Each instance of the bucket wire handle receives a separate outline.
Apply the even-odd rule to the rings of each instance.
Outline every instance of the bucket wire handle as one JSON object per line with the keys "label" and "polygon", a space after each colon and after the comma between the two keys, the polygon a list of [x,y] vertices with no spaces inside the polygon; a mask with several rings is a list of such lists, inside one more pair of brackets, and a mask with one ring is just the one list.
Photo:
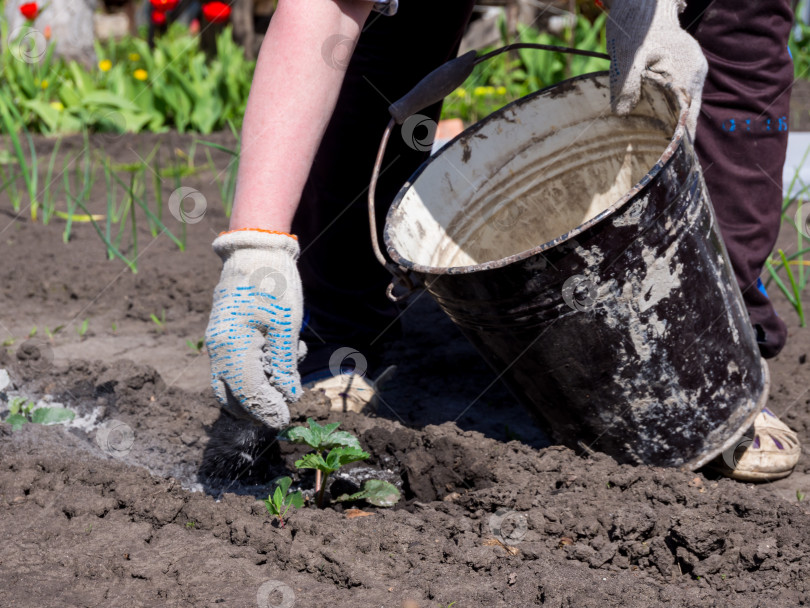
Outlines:
{"label": "bucket wire handle", "polygon": [[[386,259],[379,245],[377,230],[375,195],[383,159],[391,133],[395,125],[401,125],[412,115],[442,100],[461,85],[469,76],[476,65],[502,53],[521,48],[529,48],[606,59],[611,59],[608,54],[559,46],[530,43],[513,43],[479,56],[474,49],[443,64],[427,75],[407,94],[389,106],[389,112],[392,117],[384,131],[372,173],[368,196],[368,207],[372,246],[377,259],[393,276],[395,281],[390,284],[386,293],[390,300],[397,301],[404,299],[417,289],[409,271]],[[406,292],[401,295],[394,295],[395,282],[405,288]]]}

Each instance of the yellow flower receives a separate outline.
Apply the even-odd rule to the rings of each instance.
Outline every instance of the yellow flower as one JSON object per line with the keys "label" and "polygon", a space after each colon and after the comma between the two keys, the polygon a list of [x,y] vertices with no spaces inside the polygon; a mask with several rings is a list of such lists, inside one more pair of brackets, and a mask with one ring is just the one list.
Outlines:
{"label": "yellow flower", "polygon": [[48,80],[43,80],[40,85],[42,89],[46,89],[49,85],[49,84]]}
{"label": "yellow flower", "polygon": [[135,70],[133,74],[134,78],[138,80],[143,81],[147,80],[148,76],[148,72],[146,70],[142,69],[138,68],[140,69]]}
{"label": "yellow flower", "polygon": [[140,55],[137,53],[130,53],[129,56],[128,55],[130,61],[135,62],[140,60]]}
{"label": "yellow flower", "polygon": [[500,95],[506,95],[507,91],[506,87],[502,86],[501,86],[497,88],[497,94]]}
{"label": "yellow flower", "polygon": [[112,67],[112,63],[110,60],[106,59],[101,61],[100,61],[98,65],[99,69],[103,72],[108,72]]}
{"label": "yellow flower", "polygon": [[50,103],[50,106],[54,109],[58,111],[63,111],[64,107],[62,103],[58,101],[54,101]]}
{"label": "yellow flower", "polygon": [[454,94],[460,98],[465,98],[467,95],[467,91],[463,88],[457,88]]}
{"label": "yellow flower", "polygon": [[478,87],[475,87],[473,92],[474,96],[479,96],[477,97],[483,96],[487,94],[487,87],[480,86],[476,86]]}

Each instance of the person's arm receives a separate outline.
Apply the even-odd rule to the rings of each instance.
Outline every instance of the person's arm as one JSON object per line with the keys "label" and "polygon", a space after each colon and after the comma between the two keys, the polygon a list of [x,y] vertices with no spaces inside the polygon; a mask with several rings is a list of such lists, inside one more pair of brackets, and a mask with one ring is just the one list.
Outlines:
{"label": "person's arm", "polygon": [[205,339],[212,370],[212,388],[221,405],[236,416],[247,417],[277,430],[290,423],[288,404],[301,395],[300,377],[297,367],[303,352],[299,338],[303,314],[302,286],[296,264],[300,250],[296,237],[288,233],[312,163],[336,102],[349,56],[334,58],[329,55],[333,50],[351,54],[363,24],[373,6],[369,0],[280,0],[261,50],[243,125],[241,154],[235,202],[229,231],[218,236],[212,247],[224,262],[220,280],[214,291],[213,304]]}
{"label": "person's arm", "polygon": [[256,228],[288,232],[316,152],[334,108],[345,72],[329,54],[351,52],[373,4],[366,0],[280,0],[260,52],[242,129],[242,147],[234,207],[230,223],[230,229]]}

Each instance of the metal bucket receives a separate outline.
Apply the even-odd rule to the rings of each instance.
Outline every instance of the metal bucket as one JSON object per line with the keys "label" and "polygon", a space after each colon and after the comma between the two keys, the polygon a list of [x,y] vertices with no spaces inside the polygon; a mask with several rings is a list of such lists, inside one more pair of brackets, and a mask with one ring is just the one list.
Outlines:
{"label": "metal bucket", "polygon": [[416,276],[526,408],[564,445],[604,451],[622,462],[698,468],[735,443],[764,405],[769,381],[721,238],[697,158],[684,128],[686,116],[672,92],[647,82],[637,109],[628,117],[617,117],[610,111],[607,73],[578,77],[518,100],[464,131],[418,169],[396,198],[387,216],[383,239],[390,257],[403,271]]}

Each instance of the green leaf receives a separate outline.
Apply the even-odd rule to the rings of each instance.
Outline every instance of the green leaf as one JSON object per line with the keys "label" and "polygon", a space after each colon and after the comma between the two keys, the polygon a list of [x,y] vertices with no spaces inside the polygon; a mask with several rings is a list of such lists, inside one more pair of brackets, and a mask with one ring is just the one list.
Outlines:
{"label": "green leaf", "polygon": [[29,421],[23,415],[19,414],[11,414],[6,418],[4,422],[11,425],[12,431],[16,431],[20,429],[20,428]]}
{"label": "green leaf", "polygon": [[352,447],[361,450],[358,439],[350,433],[345,431],[334,431],[322,440],[322,447],[328,449],[339,446]]}
{"label": "green leaf", "polygon": [[285,499],[285,504],[293,507],[299,509],[303,507],[304,503],[302,492],[300,490],[287,495]]}
{"label": "green leaf", "polygon": [[33,112],[46,126],[49,132],[56,131],[60,124],[62,115],[60,112],[45,102],[40,100],[29,100],[22,102],[22,106]]}
{"label": "green leaf", "polygon": [[21,408],[25,401],[23,398],[17,397],[13,397],[10,402],[9,410],[11,415],[18,414]]}
{"label": "green leaf", "polygon": [[300,469],[317,469],[324,471],[328,469],[328,465],[320,454],[310,453],[295,462],[295,466]]}
{"label": "green leaf", "polygon": [[399,500],[401,496],[400,492],[397,487],[387,481],[372,479],[365,482],[361,491],[351,495],[346,494],[342,495],[335,500],[340,501],[345,501],[364,500],[373,505],[381,507],[390,507],[396,504]]}
{"label": "green leaf", "polygon": [[290,487],[292,483],[292,479],[290,477],[286,476],[282,477],[276,481],[277,489],[281,489],[282,496],[286,496]]}
{"label": "green leaf", "polygon": [[268,496],[268,499],[265,499],[264,501],[267,511],[272,515],[281,516],[280,507],[277,500],[277,496],[279,492],[278,487],[274,494]]}
{"label": "green leaf", "polygon": [[75,416],[74,412],[65,408],[59,407],[49,407],[45,408],[38,408],[32,411],[32,423],[47,425],[52,424],[56,424],[73,420]]}
{"label": "green leaf", "polygon": [[290,507],[302,508],[304,504],[303,496],[300,491],[288,494],[289,489],[292,483],[292,478],[284,476],[275,481],[276,487],[274,493],[264,501],[268,512],[281,518],[288,511]]}
{"label": "green leaf", "polygon": [[279,434],[279,438],[288,440],[294,443],[305,443],[314,449],[321,451],[340,446],[353,447],[360,450],[359,440],[350,433],[336,430],[341,423],[332,423],[325,425],[321,425],[311,418],[307,418],[308,428],[301,426],[289,428]]}
{"label": "green leaf", "polygon": [[316,438],[312,431],[302,426],[297,426],[295,427],[290,427],[279,433],[278,438],[281,440],[286,440],[295,443],[305,443],[313,448],[317,447]]}
{"label": "green leaf", "polygon": [[326,459],[326,464],[328,468],[334,471],[345,465],[350,463],[367,459],[370,455],[359,448],[349,447],[336,447],[329,452]]}
{"label": "green leaf", "polygon": [[104,106],[136,112],[140,109],[137,104],[125,98],[105,90],[98,90],[85,94],[82,99],[83,104],[87,107],[96,105],[100,106]]}

